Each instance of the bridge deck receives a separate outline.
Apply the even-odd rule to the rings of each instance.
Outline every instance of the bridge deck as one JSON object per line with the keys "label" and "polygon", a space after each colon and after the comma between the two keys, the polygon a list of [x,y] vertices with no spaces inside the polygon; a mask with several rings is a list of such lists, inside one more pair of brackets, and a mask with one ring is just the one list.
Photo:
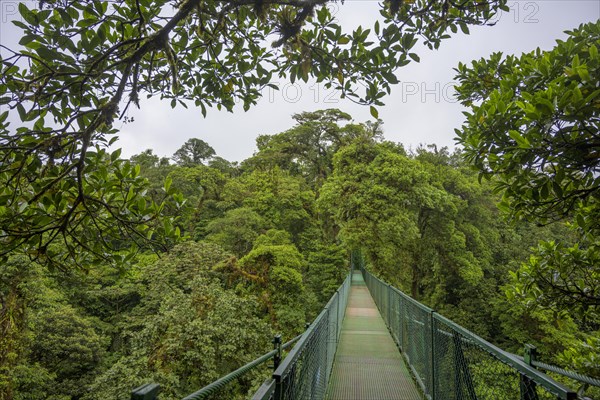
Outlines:
{"label": "bridge deck", "polygon": [[421,400],[422,396],[413,381],[401,355],[386,327],[384,322],[365,284],[362,276],[359,272],[355,272],[352,277],[352,284],[345,316],[335,358],[327,396],[327,400]]}

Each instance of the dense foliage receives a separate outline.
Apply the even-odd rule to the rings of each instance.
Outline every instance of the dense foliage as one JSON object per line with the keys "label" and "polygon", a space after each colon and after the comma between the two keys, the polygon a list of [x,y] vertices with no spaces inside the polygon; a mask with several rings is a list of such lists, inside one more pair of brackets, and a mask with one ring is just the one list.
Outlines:
{"label": "dense foliage", "polygon": [[551,51],[537,50],[519,57],[494,54],[489,58],[458,66],[459,96],[463,103],[471,108],[464,126],[457,132],[467,157],[479,170],[481,175],[492,179],[497,190],[504,194],[500,205],[513,219],[525,219],[539,224],[566,223],[570,228],[570,234],[540,242],[527,262],[514,272],[509,294],[513,298],[531,306],[573,315],[584,339],[577,348],[564,353],[569,362],[593,374],[599,374],[598,354],[600,350],[600,202],[600,22],[583,25],[568,33],[567,41],[559,41]]}
{"label": "dense foliage", "polygon": [[[125,270],[105,262],[89,269],[49,270],[22,256],[13,256],[3,265],[0,294],[2,300],[0,370],[0,399],[86,399],[127,398],[131,388],[151,380],[161,384],[164,398],[180,398],[270,349],[270,337],[278,331],[287,339],[303,330],[346,276],[350,250],[360,248],[373,269],[384,278],[459,323],[508,350],[519,352],[526,342],[537,345],[545,360],[563,365],[579,359],[582,372],[595,373],[584,362],[597,353],[581,354],[590,335],[579,319],[547,309],[534,308],[508,299],[504,292],[513,285],[509,273],[516,273],[538,240],[557,240],[576,236],[560,223],[542,228],[523,220],[512,225],[500,218],[492,183],[478,183],[477,175],[465,165],[460,154],[432,146],[409,153],[401,145],[382,140],[381,123],[356,123],[337,109],[295,115],[296,126],[280,134],[259,137],[256,155],[236,166],[212,155],[196,163],[172,164],[147,150],[130,158],[149,188],[147,197],[155,196],[166,183],[187,199],[182,210],[164,209],[176,218],[176,226],[187,239],[159,257],[148,250],[137,256]],[[219,395],[234,399],[257,387],[267,370],[256,370]],[[184,144],[176,159],[191,148]]]}
{"label": "dense foliage", "polygon": [[[397,79],[394,71],[420,58],[411,51],[419,40],[435,49],[459,27],[466,33],[469,26],[487,24],[507,0],[444,2],[393,0],[381,3],[381,20],[371,29],[358,28],[350,33],[342,29],[328,7],[329,0],[214,1],[186,0],[121,0],[65,1],[39,1],[39,8],[30,8],[26,2],[17,3],[21,19],[13,22],[22,32],[18,48],[1,47],[0,103],[5,111],[0,114],[0,242],[0,257],[23,251],[41,263],[63,267],[68,262],[83,265],[93,261],[126,264],[140,247],[150,247],[164,252],[181,234],[161,211],[180,206],[182,201],[166,185],[162,194],[149,199],[138,170],[119,157],[119,152],[108,153],[105,146],[116,141],[115,120],[128,121],[128,107],[140,107],[142,97],[170,98],[172,107],[194,105],[205,116],[209,106],[232,111],[237,101],[246,110],[257,102],[262,90],[279,78],[307,81],[311,78],[342,91],[343,96],[360,103],[379,105]],[[192,139],[173,156],[179,165],[194,166],[215,154],[201,139]],[[125,255],[121,241],[124,237],[136,243]],[[8,127],[10,121],[20,120],[18,126]]]}
{"label": "dense foliage", "polygon": [[[170,159],[157,157],[151,148],[126,160],[106,147],[115,141],[114,120],[127,118],[127,107],[140,105],[140,96],[169,98],[172,106],[193,104],[205,114],[209,106],[232,110],[239,99],[245,109],[256,103],[260,90],[276,77],[324,82],[355,101],[378,106],[397,80],[394,71],[419,57],[411,51],[419,39],[434,49],[452,32],[488,22],[505,1],[382,1],[381,20],[371,29],[344,33],[327,8],[327,0],[221,1],[121,1],[42,2],[37,10],[20,3],[21,50],[2,48],[0,102],[6,109],[0,116],[0,399],[127,399],[132,388],[151,380],[161,384],[163,398],[180,398],[268,350],[274,332],[290,339],[314,317],[347,273],[350,250],[361,250],[371,268],[381,277],[469,329],[510,351],[518,352],[526,342],[537,346],[544,360],[599,377],[598,177],[599,23],[582,26],[552,50],[502,58],[500,54],[458,68],[459,97],[471,110],[459,135],[465,154],[430,145],[409,153],[402,145],[383,140],[382,121],[358,123],[341,110],[323,110],[293,115],[295,125],[283,133],[258,137],[256,154],[239,164],[218,157],[211,145],[198,138],[189,139]],[[262,380],[259,369],[227,388],[220,398],[240,399]],[[9,126],[18,116],[21,126]],[[479,178],[469,164],[480,169]]]}

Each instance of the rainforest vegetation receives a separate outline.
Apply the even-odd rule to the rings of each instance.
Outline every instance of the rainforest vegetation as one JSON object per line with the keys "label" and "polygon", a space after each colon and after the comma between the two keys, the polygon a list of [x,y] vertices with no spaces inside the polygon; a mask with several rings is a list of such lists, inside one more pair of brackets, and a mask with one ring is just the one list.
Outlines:
{"label": "rainforest vegetation", "polygon": [[[457,67],[458,98],[467,108],[465,123],[456,133],[461,149],[453,151],[432,144],[413,149],[385,140],[383,121],[377,119],[377,108],[396,80],[396,69],[419,57],[410,51],[418,40],[435,49],[454,31],[487,23],[506,2],[396,2],[382,2],[383,23],[370,30],[343,33],[322,1],[224,2],[180,1],[175,11],[165,14],[166,1],[116,1],[108,11],[109,2],[41,2],[39,10],[20,5],[23,50],[3,52],[0,96],[0,184],[0,399],[127,399],[132,388],[150,381],[160,383],[164,399],[181,398],[270,349],[276,332],[287,340],[305,329],[347,274],[350,250],[361,250],[370,269],[383,279],[505,350],[520,353],[526,342],[538,347],[542,360],[600,378],[600,289],[599,198],[600,22],[579,27],[550,51],[537,51],[517,57],[498,54]],[[247,110],[274,76],[324,81],[345,95],[370,106],[374,120],[358,122],[339,109],[296,113],[288,131],[257,137],[255,155],[238,163],[223,159],[201,138],[188,139],[170,158],[157,156],[161,149],[148,149],[127,159],[108,147],[116,141],[114,121],[126,117],[127,106],[139,106],[140,94],[170,99],[172,106],[195,106],[204,114],[210,106],[232,110],[239,99]],[[220,397],[235,400],[260,384],[266,370],[256,370],[231,386]],[[263,46],[269,35],[278,35],[272,47]],[[23,125],[10,126],[16,114]]]}
{"label": "rainforest vegetation", "polygon": [[[157,157],[150,148],[128,160],[147,184],[145,196],[158,198],[173,189],[185,197],[179,208],[167,209],[184,238],[165,253],[140,252],[125,270],[102,263],[84,268],[49,270],[23,256],[10,256],[2,270],[2,299],[7,311],[2,318],[2,394],[16,398],[90,399],[127,398],[132,387],[150,381],[160,382],[165,398],[180,398],[270,349],[272,336],[278,332],[288,339],[304,329],[348,273],[349,249],[361,248],[374,271],[393,284],[462,325],[507,350],[519,352],[525,343],[537,345],[545,360],[561,365],[581,365],[585,371],[586,342],[598,336],[592,319],[514,299],[520,294],[517,277],[541,239],[569,245],[577,240],[577,232],[562,222],[541,227],[528,221],[506,222],[496,205],[502,196],[493,193],[494,182],[478,181],[478,175],[465,163],[463,154],[432,145],[408,151],[401,144],[384,141],[381,123],[357,123],[340,110],[331,109],[294,115],[295,125],[280,134],[258,137],[256,154],[238,164],[221,159],[202,139],[190,139],[169,159]],[[257,372],[230,389],[229,397],[254,386],[264,377]],[[121,245],[125,250],[131,245],[124,239]]]}

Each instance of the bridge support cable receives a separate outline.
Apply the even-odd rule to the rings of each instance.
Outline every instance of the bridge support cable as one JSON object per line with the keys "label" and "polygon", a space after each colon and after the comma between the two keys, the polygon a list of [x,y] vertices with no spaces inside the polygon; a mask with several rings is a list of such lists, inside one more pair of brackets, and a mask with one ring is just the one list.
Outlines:
{"label": "bridge support cable", "polygon": [[573,400],[577,398],[576,393],[533,367],[517,356],[502,350],[444,317],[382,281],[363,268],[364,279],[390,331],[423,393],[430,400],[521,399],[525,400],[554,399]]}

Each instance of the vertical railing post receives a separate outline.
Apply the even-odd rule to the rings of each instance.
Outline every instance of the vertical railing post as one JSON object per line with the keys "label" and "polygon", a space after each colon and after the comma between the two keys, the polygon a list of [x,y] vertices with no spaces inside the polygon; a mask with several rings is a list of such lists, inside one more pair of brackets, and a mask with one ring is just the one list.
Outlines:
{"label": "vertical railing post", "polygon": [[404,321],[405,315],[404,317],[405,312],[404,299],[402,296],[399,296],[399,305],[398,303],[399,311],[399,318],[398,316],[399,322],[399,341],[400,347],[403,353],[406,353],[406,347],[404,341]]}
{"label": "vertical railing post", "polygon": [[275,388],[274,392],[273,397],[274,400],[282,400],[283,398],[283,390],[281,376],[277,375],[273,375],[273,378],[275,382]]}
{"label": "vertical railing post", "polygon": [[274,400],[279,400],[283,398],[283,390],[282,385],[281,376],[275,374],[275,372],[278,368],[281,362],[281,336],[282,335],[278,334],[273,337],[272,342],[275,350],[277,350],[277,354],[273,358],[273,370],[274,372],[272,377],[275,381]]}
{"label": "vertical railing post", "polygon": [[[538,396],[536,388],[536,383],[525,375],[521,374],[520,377],[520,396],[521,400],[538,400]],[[533,364],[536,360],[537,356],[537,348],[534,346],[529,344],[525,344],[524,355],[524,362],[534,368]]]}
{"label": "vertical railing post", "polygon": [[338,336],[340,321],[340,303],[343,296],[339,291],[339,289],[337,290],[338,298],[336,310],[336,328],[335,333],[336,351],[337,349],[337,343],[339,343],[339,336]]}
{"label": "vertical railing post", "polygon": [[282,359],[281,352],[281,336],[282,335],[278,334],[273,337],[272,342],[274,350],[277,350],[277,352],[273,358],[273,371],[277,370],[280,364]]}
{"label": "vertical railing post", "polygon": [[387,289],[388,293],[388,326],[390,329],[390,333],[392,330],[392,286],[388,283]]}
{"label": "vertical railing post", "polygon": [[525,344],[524,361],[529,365],[533,367],[533,363],[536,361],[537,357],[537,348],[534,346],[529,344]]}
{"label": "vertical railing post", "polygon": [[432,392],[432,386],[431,384],[432,380],[431,357],[431,336],[432,332],[431,330],[431,326],[427,326],[430,322],[430,312],[427,312],[422,319],[423,325],[422,333],[423,337],[422,342],[422,352],[425,359],[424,362],[425,383],[426,388],[430,396]]}
{"label": "vertical railing post", "polygon": [[464,354],[461,337],[459,333],[455,331],[453,334],[454,354],[455,384],[455,392],[456,390],[459,398],[469,400],[477,400],[475,389],[467,361]]}
{"label": "vertical railing post", "polygon": [[435,324],[434,311],[430,311],[430,363],[431,385],[431,400],[436,400],[436,386],[437,382],[436,378],[435,347]]}

